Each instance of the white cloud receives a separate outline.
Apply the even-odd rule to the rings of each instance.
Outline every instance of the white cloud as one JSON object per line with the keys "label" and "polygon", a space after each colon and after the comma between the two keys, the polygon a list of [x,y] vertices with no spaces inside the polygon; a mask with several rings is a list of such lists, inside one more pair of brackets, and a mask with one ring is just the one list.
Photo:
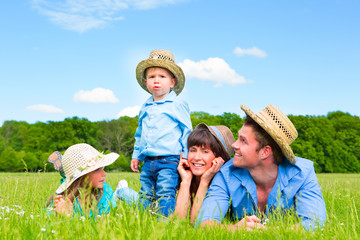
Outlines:
{"label": "white cloud", "polygon": [[51,105],[41,104],[36,105],[28,106],[26,109],[30,111],[36,112],[53,113],[63,113],[65,112],[61,109]]}
{"label": "white cloud", "polygon": [[234,69],[232,69],[226,61],[220,58],[209,58],[206,60],[202,60],[198,62],[193,61],[188,59],[186,59],[178,65],[183,69],[187,78],[194,78],[205,81],[209,81],[217,83],[215,86],[218,87],[224,83],[234,85],[247,83],[247,80],[242,76],[236,73]]}
{"label": "white cloud", "polygon": [[254,47],[247,49],[243,49],[239,47],[236,47],[234,50],[234,54],[236,54],[238,56],[250,55],[255,56],[261,58],[265,58],[267,56],[266,52],[263,51],[255,47]]}
{"label": "white cloud", "polygon": [[140,106],[135,106],[131,107],[128,107],[120,111],[116,116],[116,118],[119,118],[123,116],[136,117],[134,116],[138,115],[141,108]]}
{"label": "white cloud", "polygon": [[81,102],[100,103],[115,103],[119,101],[115,96],[112,90],[101,88],[95,88],[95,89],[87,91],[83,90],[78,91],[80,92],[75,93],[73,98],[75,102]]}
{"label": "white cloud", "polygon": [[174,4],[187,0],[68,0],[64,1],[42,0],[32,0],[32,6],[42,14],[48,17],[50,21],[66,29],[82,33],[90,29],[105,27],[108,23],[124,19],[124,17],[119,15],[119,12],[129,8],[146,10],[147,9],[155,8],[164,5]]}

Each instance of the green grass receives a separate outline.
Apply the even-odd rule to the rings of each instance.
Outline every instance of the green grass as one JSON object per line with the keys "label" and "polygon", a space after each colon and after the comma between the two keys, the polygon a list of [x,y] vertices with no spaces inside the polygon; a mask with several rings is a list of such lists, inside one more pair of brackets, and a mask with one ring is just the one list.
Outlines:
{"label": "green grass", "polygon": [[[133,207],[120,203],[118,207],[112,210],[110,215],[99,218],[95,220],[82,217],[48,216],[44,209],[48,197],[53,194],[59,184],[59,173],[0,173],[0,239],[7,239],[133,239],[243,239],[360,239],[360,231],[359,217],[360,211],[360,174],[318,174],[318,178],[326,204],[327,212],[327,222],[325,226],[315,231],[308,232],[299,230],[292,230],[290,222],[283,219],[271,223],[267,230],[250,232],[240,231],[234,233],[221,229],[215,228],[206,230],[194,227],[188,220],[159,220],[157,216],[150,213],[144,213]],[[131,173],[108,173],[107,180],[114,190],[119,179],[126,179],[134,190],[140,190],[139,174]]]}

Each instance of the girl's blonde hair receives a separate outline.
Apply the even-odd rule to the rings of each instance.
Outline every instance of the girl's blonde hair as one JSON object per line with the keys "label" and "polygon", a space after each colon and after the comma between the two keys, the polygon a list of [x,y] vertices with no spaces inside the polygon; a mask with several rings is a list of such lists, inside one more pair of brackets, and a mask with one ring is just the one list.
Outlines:
{"label": "girl's blonde hair", "polygon": [[[97,200],[97,202],[99,202],[103,194],[103,188],[95,188],[89,185],[87,181],[91,172],[87,174],[80,177],[73,182],[63,194],[65,198],[69,198],[69,200],[73,203],[75,199],[79,197],[84,198],[82,199],[89,200],[90,198],[90,202],[85,203],[88,204],[91,208],[92,206],[94,201],[92,200]],[[47,206],[48,206],[53,202],[54,198],[54,197],[58,195],[56,193],[51,196],[50,197],[47,202]],[[84,195],[80,196],[81,194],[81,189],[84,189]]]}

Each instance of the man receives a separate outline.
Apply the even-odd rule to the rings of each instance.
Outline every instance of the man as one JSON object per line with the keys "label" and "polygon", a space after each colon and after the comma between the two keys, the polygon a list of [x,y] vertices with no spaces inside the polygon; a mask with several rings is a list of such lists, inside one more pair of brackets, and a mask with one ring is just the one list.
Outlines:
{"label": "man", "polygon": [[302,226],[306,229],[314,228],[319,224],[323,224],[326,219],[326,210],[320,187],[317,181],[312,161],[294,156],[290,144],[297,138],[298,134],[293,124],[279,109],[272,105],[268,106],[256,115],[247,106],[241,105],[241,108],[247,115],[242,128],[238,131],[239,138],[232,146],[236,152],[234,158],[226,163],[214,178],[200,211],[197,223],[203,226],[220,224],[224,217],[229,207],[231,207],[232,217],[242,220],[233,225],[223,225],[229,229],[245,228],[249,230],[256,228],[265,228],[261,220],[276,210],[294,210],[300,221],[296,226]]}

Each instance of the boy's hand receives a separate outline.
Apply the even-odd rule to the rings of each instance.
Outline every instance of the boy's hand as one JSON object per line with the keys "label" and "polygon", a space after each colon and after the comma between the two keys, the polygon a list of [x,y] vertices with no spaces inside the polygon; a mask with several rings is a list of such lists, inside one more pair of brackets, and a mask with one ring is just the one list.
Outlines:
{"label": "boy's hand", "polygon": [[131,164],[131,169],[135,172],[139,172],[138,167],[140,163],[140,160],[136,159],[132,159]]}

